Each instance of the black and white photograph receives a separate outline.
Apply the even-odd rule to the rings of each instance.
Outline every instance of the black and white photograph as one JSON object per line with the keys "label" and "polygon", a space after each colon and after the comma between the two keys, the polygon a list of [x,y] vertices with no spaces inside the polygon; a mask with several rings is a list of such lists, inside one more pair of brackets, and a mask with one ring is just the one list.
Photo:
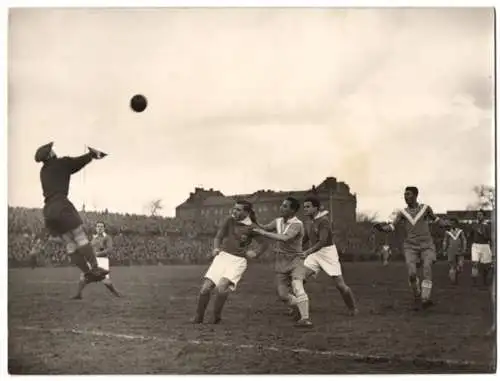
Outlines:
{"label": "black and white photograph", "polygon": [[6,270],[8,373],[12,375],[272,375],[496,374],[496,95],[495,7],[307,7],[190,7],[180,5],[149,7],[14,7],[8,8],[6,78],[7,204]]}

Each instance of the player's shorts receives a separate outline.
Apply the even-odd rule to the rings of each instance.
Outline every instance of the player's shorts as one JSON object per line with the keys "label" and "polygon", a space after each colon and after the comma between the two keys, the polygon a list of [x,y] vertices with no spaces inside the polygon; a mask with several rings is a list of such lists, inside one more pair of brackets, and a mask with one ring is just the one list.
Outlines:
{"label": "player's shorts", "polygon": [[216,285],[224,278],[228,279],[232,284],[229,288],[234,291],[236,288],[247,267],[247,260],[245,257],[241,257],[222,251],[214,258],[214,259],[207,272],[205,278],[209,279]]}
{"label": "player's shorts", "polygon": [[83,222],[78,212],[72,203],[67,198],[61,197],[52,200],[45,204],[43,211],[45,221],[45,225],[51,235],[59,236],[69,232],[77,228],[83,224]]}
{"label": "player's shorts", "polygon": [[407,265],[416,265],[420,263],[422,264],[426,262],[432,262],[436,261],[436,252],[435,248],[430,247],[420,248],[408,246],[405,246],[404,249],[405,260]]}
{"label": "player's shorts", "polygon": [[483,244],[473,243],[471,249],[471,261],[474,262],[478,262],[484,264],[488,264],[492,263],[492,252],[489,244]]}
{"label": "player's shorts", "polygon": [[298,256],[290,259],[286,258],[278,258],[275,262],[274,269],[277,274],[281,274],[285,277],[292,279],[304,279],[307,272],[307,270],[304,265],[304,259]]}
{"label": "player's shorts", "polygon": [[342,276],[341,264],[340,264],[338,252],[335,245],[330,245],[332,246],[325,247],[310,255],[305,259],[304,263],[305,267],[311,269],[316,275],[321,269],[329,276]]}
{"label": "player's shorts", "polygon": [[464,257],[462,253],[461,252],[453,251],[448,251],[447,254],[447,258],[450,265],[454,265],[459,263],[461,261],[463,262]]}

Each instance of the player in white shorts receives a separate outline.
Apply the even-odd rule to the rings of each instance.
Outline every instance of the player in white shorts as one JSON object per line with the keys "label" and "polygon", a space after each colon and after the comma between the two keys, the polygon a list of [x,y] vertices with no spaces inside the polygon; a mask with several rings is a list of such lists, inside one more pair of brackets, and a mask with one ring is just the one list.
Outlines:
{"label": "player in white shorts", "polygon": [[315,197],[309,197],[304,202],[303,206],[305,215],[308,219],[305,225],[305,231],[304,244],[309,244],[309,247],[303,254],[305,258],[304,265],[308,270],[308,275],[317,274],[322,269],[326,274],[332,278],[336,287],[339,291],[351,315],[356,315],[358,311],[353,293],[349,286],[346,284],[342,275],[342,271],[338,253],[335,245],[333,241],[333,233],[328,216],[328,211],[320,211],[320,201]]}
{"label": "player in white shorts", "polygon": [[478,224],[474,224],[471,233],[471,244],[472,242],[471,250],[472,272],[473,283],[476,284],[479,273],[483,274],[482,275],[484,285],[488,285],[491,284],[491,277],[493,273],[493,254],[491,248],[491,224],[487,222],[483,211],[479,211],[477,215]]}
{"label": "player in white shorts", "polygon": [[[108,273],[102,282],[106,287],[114,296],[119,297],[121,296],[112,283],[109,272],[110,268],[109,261],[109,256],[113,246],[112,237],[105,232],[105,227],[103,222],[98,222],[96,225],[96,234],[94,235],[91,243],[96,254],[97,263],[99,267],[108,271]],[[77,293],[72,299],[82,299],[82,293],[86,285],[90,283],[83,275],[80,276],[79,287]]]}
{"label": "player in white shorts", "polygon": [[[231,291],[235,291],[247,267],[247,258],[255,258],[262,254],[270,244],[258,236],[253,230],[257,225],[254,212],[251,203],[243,200],[235,203],[230,216],[223,223],[216,235],[214,242],[213,254],[214,259],[207,272],[199,293],[197,308],[193,323],[198,324],[203,323],[205,312],[213,290],[216,294],[213,313],[213,324],[220,324],[223,307]],[[260,243],[259,254],[248,249],[254,239]]]}

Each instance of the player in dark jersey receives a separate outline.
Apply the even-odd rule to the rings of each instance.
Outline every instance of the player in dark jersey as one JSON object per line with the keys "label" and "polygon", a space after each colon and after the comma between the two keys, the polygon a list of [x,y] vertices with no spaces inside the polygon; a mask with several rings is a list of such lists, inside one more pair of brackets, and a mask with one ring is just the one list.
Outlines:
{"label": "player in dark jersey", "polygon": [[[205,312],[211,297],[212,291],[215,290],[216,294],[213,313],[213,324],[220,324],[222,311],[230,292],[235,291],[238,283],[241,279],[247,267],[247,258],[257,258],[268,248],[269,243],[258,237],[252,230],[258,226],[251,203],[242,200],[236,202],[229,217],[223,223],[216,235],[212,255],[214,259],[207,272],[199,293],[196,314],[192,322],[196,324],[203,323]],[[248,248],[254,239],[260,243],[259,254]]]}
{"label": "player in dark jersey", "polygon": [[38,148],[35,154],[35,161],[43,163],[40,173],[40,177],[44,199],[43,214],[46,228],[52,236],[60,236],[66,245],[66,249],[73,262],[82,272],[89,282],[97,282],[105,278],[109,271],[98,267],[96,256],[83,228],[83,223],[74,205],[69,201],[68,196],[71,175],[77,172],[94,159],[102,159],[106,154],[90,148],[87,154],[77,157],[57,157],[52,147],[52,142]]}
{"label": "player in dark jersey", "polygon": [[[97,260],[99,267],[109,271],[110,269],[109,257],[113,248],[113,238],[105,232],[105,223],[99,220],[96,224],[96,233],[93,237],[91,243],[96,253]],[[102,282],[114,297],[121,297],[121,295],[115,287],[111,279],[110,274],[107,274],[105,278]],[[83,299],[83,291],[87,284],[89,283],[81,273],[81,276],[79,282],[77,294],[72,298],[78,300]]]}
{"label": "player in dark jersey", "polygon": [[347,285],[342,274],[342,268],[338,253],[334,239],[332,226],[328,215],[328,211],[320,210],[321,205],[319,199],[315,197],[309,197],[304,200],[303,206],[306,217],[304,243],[308,247],[303,254],[305,258],[304,265],[307,270],[306,277],[313,274],[317,274],[322,270],[331,278],[335,286],[341,295],[350,315],[354,316],[358,314],[358,310],[352,289]]}
{"label": "player in dark jersey", "polygon": [[[430,223],[438,223],[442,226],[447,226],[447,224],[439,219],[428,205],[418,203],[417,199],[418,195],[418,188],[411,186],[405,187],[404,199],[407,204],[407,208],[395,211],[391,216],[389,223],[378,224],[374,225],[377,229],[385,232],[391,232],[395,230],[395,225],[400,223],[404,225],[406,235],[404,240],[403,247],[409,278],[409,283],[412,289],[414,298],[414,304],[413,308],[417,310],[421,307],[426,308],[434,304],[431,300],[432,280],[432,266],[436,259],[436,250],[429,226]],[[417,274],[417,266],[420,261],[422,265],[423,280],[420,286],[420,280]]]}
{"label": "player in dark jersey", "polygon": [[477,222],[473,225],[470,238],[472,244],[471,249],[472,275],[473,283],[476,284],[479,273],[482,275],[484,285],[489,285],[491,282],[491,277],[493,273],[493,252],[491,249],[492,242],[491,231],[491,225],[485,218],[484,211],[480,210],[477,214]]}

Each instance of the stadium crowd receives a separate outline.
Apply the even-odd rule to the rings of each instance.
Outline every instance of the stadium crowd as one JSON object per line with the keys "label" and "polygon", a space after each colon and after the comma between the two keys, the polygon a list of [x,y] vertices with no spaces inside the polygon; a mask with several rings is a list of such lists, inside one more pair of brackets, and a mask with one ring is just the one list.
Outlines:
{"label": "stadium crowd", "polygon": [[[173,218],[100,212],[81,212],[88,233],[92,235],[96,222],[101,221],[105,223],[107,233],[113,237],[114,248],[110,256],[111,265],[199,264],[208,262],[213,240],[217,227],[209,221],[189,221]],[[41,240],[43,248],[38,256],[38,264],[51,266],[70,265],[62,243],[50,240],[45,231],[41,209],[31,209],[19,207],[8,207],[8,260],[11,267],[29,265],[31,252],[37,239]],[[335,226],[335,239],[342,261],[362,261],[379,259],[377,251],[382,244],[391,244],[394,259],[400,258],[400,235],[396,234],[387,236],[374,232],[372,223],[364,221],[350,226]],[[435,241],[439,252],[444,231],[436,230]],[[272,252],[267,252],[258,261],[267,262],[273,260]]]}

